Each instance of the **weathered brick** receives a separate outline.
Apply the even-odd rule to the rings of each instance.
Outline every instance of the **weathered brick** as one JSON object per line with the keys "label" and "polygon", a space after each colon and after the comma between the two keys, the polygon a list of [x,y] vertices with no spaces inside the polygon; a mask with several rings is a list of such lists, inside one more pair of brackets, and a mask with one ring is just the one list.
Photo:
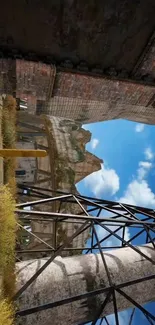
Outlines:
{"label": "weathered brick", "polygon": [[56,75],[56,81],[53,93],[54,96],[74,98],[80,98],[86,100],[93,100],[111,102],[115,103],[124,104],[139,105],[146,106],[151,97],[155,94],[155,88],[153,87],[141,84],[137,84],[133,82],[114,80],[104,78],[88,76],[80,74],[77,74],[61,72]]}
{"label": "weathered brick", "polygon": [[113,79],[102,77],[98,77],[76,73],[58,72],[56,75],[56,67],[37,62],[39,63],[29,61],[19,60],[14,61],[1,59],[0,64],[1,74],[0,72],[1,92],[12,93],[16,92],[16,97],[27,101],[28,111],[34,114],[38,114],[42,112],[57,116],[77,119],[84,123],[96,122],[99,121],[119,118],[123,118],[151,124],[155,123],[154,113],[155,99],[155,87],[131,81]]}
{"label": "weathered brick", "polygon": [[59,72],[56,77],[56,79],[53,93],[53,97],[50,102],[50,108],[49,113],[55,115],[79,119],[81,115],[85,114],[83,122],[87,123],[119,118],[123,118],[151,124],[155,124],[155,119],[153,119],[154,114],[155,88],[149,85],[139,84],[132,81],[126,81],[95,77],[81,74],[76,74],[63,72]]}

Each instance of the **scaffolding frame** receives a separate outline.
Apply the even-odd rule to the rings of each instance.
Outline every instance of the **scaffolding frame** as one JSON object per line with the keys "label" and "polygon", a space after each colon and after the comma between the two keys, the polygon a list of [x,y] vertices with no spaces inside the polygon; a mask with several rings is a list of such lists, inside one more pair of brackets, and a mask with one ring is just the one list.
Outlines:
{"label": "scaffolding frame", "polygon": [[[113,301],[115,324],[119,325],[119,312],[117,308],[116,292],[120,294],[134,306],[132,310],[127,325],[133,325],[135,312],[137,307],[142,312],[149,324],[155,324],[155,315],[150,312],[123,291],[123,288],[145,281],[151,280],[155,278],[155,274],[119,284],[115,285],[112,281],[106,262],[104,255],[104,250],[125,247],[129,247],[138,253],[154,265],[155,261],[138,249],[138,247],[134,246],[133,241],[142,235],[146,235],[144,244],[151,243],[154,250],[155,248],[155,210],[147,208],[111,201],[94,198],[71,193],[67,193],[60,191],[56,191],[45,188],[40,189],[39,187],[22,184],[18,184],[19,194],[24,199],[32,198],[32,200],[27,202],[23,202],[16,205],[15,212],[18,216],[19,223],[24,220],[31,222],[32,220],[53,222],[57,225],[57,222],[75,222],[79,224],[79,228],[69,237],[62,244],[57,247],[56,240],[53,248],[29,230],[28,231],[31,235],[36,237],[45,244],[46,248],[43,250],[17,250],[16,253],[21,255],[27,253],[34,254],[38,252],[46,252],[51,254],[45,263],[19,290],[14,296],[14,300],[18,299],[23,292],[28,288],[53,260],[64,251],[75,250],[83,250],[85,254],[92,253],[97,250],[100,254],[106,271],[109,282],[109,286],[107,287],[70,297],[57,301],[17,311],[15,317],[20,317],[52,308],[64,305],[80,299],[89,298],[102,293],[106,293],[106,297],[103,303],[99,308],[91,323],[93,325],[100,319],[100,324],[105,324],[110,325],[107,316],[100,318],[110,298]],[[84,247],[70,248],[69,245],[76,237],[88,228],[92,229],[88,247]],[[81,208],[81,212],[76,215],[69,213],[61,213],[61,206],[63,202],[77,205]],[[34,210],[34,208],[43,204],[53,204],[57,201],[57,211],[50,212]],[[117,246],[104,246],[103,243],[113,236],[122,244]],[[134,228],[136,232],[129,240],[125,240],[125,235],[126,229]],[[95,226],[102,227],[106,232],[106,236],[100,239]],[[27,211],[25,207],[31,207],[33,210]],[[54,237],[56,238],[57,227],[54,227],[55,231]],[[107,212],[109,216],[104,216]],[[110,229],[114,226],[114,230]]]}

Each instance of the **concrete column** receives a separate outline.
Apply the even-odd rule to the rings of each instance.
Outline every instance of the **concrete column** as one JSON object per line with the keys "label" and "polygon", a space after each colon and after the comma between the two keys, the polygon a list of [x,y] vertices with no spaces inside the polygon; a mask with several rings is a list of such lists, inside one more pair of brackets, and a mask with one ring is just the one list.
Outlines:
{"label": "concrete column", "polygon": [[[22,295],[18,301],[19,308],[23,309],[63,299],[72,296],[84,293],[101,288],[109,287],[109,283],[102,259],[100,255],[91,254],[64,258],[58,257],[55,261],[48,266],[45,270],[27,290]],[[22,317],[18,324],[27,325],[40,325],[44,324],[49,325],[68,325],[91,321],[101,305],[104,301],[106,294],[101,294],[88,299],[84,299],[62,306],[40,312],[27,316]],[[128,247],[104,252],[104,254],[113,284],[118,284],[150,275],[155,274],[155,266],[132,249]],[[128,287],[123,290],[140,304],[148,302],[155,298],[155,279],[143,282]],[[46,259],[27,261],[17,264],[17,289],[21,287],[45,262]],[[143,253],[155,261],[155,251],[152,245],[146,245],[137,248]],[[123,310],[131,306],[131,303],[120,295],[116,294],[118,310]],[[102,315],[107,315],[113,313],[112,299],[106,306]]]}

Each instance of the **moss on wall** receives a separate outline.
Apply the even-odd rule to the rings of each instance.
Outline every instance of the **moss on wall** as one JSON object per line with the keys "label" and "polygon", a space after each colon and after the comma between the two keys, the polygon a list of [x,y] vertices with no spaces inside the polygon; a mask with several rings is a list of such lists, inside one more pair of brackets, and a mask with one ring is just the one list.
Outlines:
{"label": "moss on wall", "polygon": [[77,152],[78,158],[78,162],[80,162],[84,161],[85,157],[84,152],[79,148],[78,143],[76,139],[77,138],[75,138],[72,136],[70,136],[70,140],[73,150],[75,150]]}

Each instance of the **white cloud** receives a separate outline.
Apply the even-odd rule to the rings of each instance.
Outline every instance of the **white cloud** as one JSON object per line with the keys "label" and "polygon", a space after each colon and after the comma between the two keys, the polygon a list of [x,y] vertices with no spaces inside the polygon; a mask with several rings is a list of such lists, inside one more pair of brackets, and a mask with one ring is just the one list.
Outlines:
{"label": "white cloud", "polygon": [[136,205],[148,207],[155,207],[155,194],[153,193],[146,180],[135,180],[130,183],[129,184],[124,194],[125,195],[120,198],[120,202]]}
{"label": "white cloud", "polygon": [[120,199],[119,201],[124,203],[142,206],[149,207],[155,207],[155,195],[152,191],[146,179],[146,177],[153,166],[151,162],[143,161],[139,161],[139,166],[137,170],[137,177],[133,181],[128,184],[127,188],[124,193],[124,194]]}
{"label": "white cloud", "polygon": [[154,155],[151,148],[149,147],[147,148],[146,148],[144,152],[146,160],[147,159],[148,160],[152,160],[154,157]]}
{"label": "white cloud", "polygon": [[150,162],[144,161],[140,161],[139,164],[139,166],[144,168],[149,169],[152,167],[152,163]]}
{"label": "white cloud", "polygon": [[92,149],[94,149],[98,146],[99,142],[99,140],[95,138],[93,140],[92,138],[91,144],[90,142]]}
{"label": "white cloud", "polygon": [[95,196],[100,197],[101,197],[106,194],[113,195],[119,190],[119,185],[120,187],[119,181],[119,177],[114,169],[106,168],[103,164],[101,170],[93,173],[85,178],[85,185],[91,189]]}
{"label": "white cloud", "polygon": [[147,175],[149,171],[152,167],[152,163],[150,162],[142,161],[140,162],[139,163],[139,167],[137,171],[138,177],[139,181],[140,180],[144,179]]}
{"label": "white cloud", "polygon": [[138,123],[137,125],[136,123],[135,131],[139,133],[143,131],[145,126],[144,124]]}

